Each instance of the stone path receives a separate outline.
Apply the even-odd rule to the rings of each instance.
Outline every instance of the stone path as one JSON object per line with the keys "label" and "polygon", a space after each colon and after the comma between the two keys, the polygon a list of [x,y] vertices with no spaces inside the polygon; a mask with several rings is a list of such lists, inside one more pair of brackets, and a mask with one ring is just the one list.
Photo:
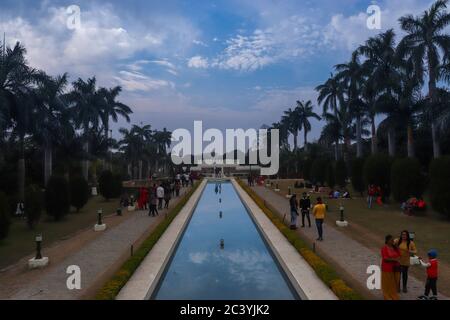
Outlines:
{"label": "stone path", "polygon": [[[19,290],[10,294],[6,299],[23,300],[68,300],[92,298],[95,293],[101,286],[121,265],[131,254],[131,245],[145,238],[158,223],[163,220],[167,210],[163,210],[158,217],[154,218],[148,216],[148,212],[144,211],[131,212],[132,216],[114,228],[108,229],[98,237],[77,251],[69,254],[62,262],[50,266],[36,280],[24,285],[23,283]],[[81,290],[68,290],[66,282],[70,275],[66,273],[67,267],[73,265],[79,266],[81,270]],[[171,201],[170,208],[173,208],[181,198],[176,198]],[[75,237],[72,241],[77,241]]]}
{"label": "stone path", "polygon": [[[368,298],[382,299],[382,295],[381,290],[369,290],[366,285],[368,277],[367,270],[368,266],[373,265],[380,265],[380,254],[364,246],[336,229],[325,224],[324,227],[324,242],[316,242],[317,233],[312,215],[311,216],[312,228],[299,228],[298,232],[311,246],[315,246],[316,251],[337,270],[341,277],[357,290],[365,294]],[[286,214],[286,222],[289,218],[289,203],[286,198],[264,187],[257,186],[252,188],[259,196],[265,200],[269,207],[274,208],[282,217]],[[409,293],[400,295],[402,300],[412,300],[423,294],[424,288],[424,279],[419,280],[410,274],[408,284]],[[443,295],[439,295],[439,299],[449,299]],[[301,226],[301,216],[299,223]]]}

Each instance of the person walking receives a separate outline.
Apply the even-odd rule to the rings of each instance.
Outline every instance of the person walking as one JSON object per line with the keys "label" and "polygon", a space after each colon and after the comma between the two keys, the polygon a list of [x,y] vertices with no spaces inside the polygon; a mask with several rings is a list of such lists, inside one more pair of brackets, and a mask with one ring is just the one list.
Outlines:
{"label": "person walking", "polygon": [[410,233],[406,230],[401,232],[400,238],[395,240],[394,243],[400,251],[400,270],[402,282],[402,289],[403,293],[407,293],[408,272],[410,265],[410,257],[418,252],[414,243],[410,237]]}
{"label": "person walking", "polygon": [[326,206],[323,202],[321,197],[317,197],[317,202],[313,209],[313,213],[315,220],[318,233],[318,238],[315,240],[319,241],[323,241],[323,225],[325,217],[326,211]]}
{"label": "person walking", "polygon": [[149,216],[153,216],[154,217],[158,214],[157,207],[157,201],[158,201],[156,193],[156,189],[154,187],[150,189],[149,194]]}
{"label": "person walking", "polygon": [[157,189],[156,192],[158,200],[158,210],[162,210],[163,208],[163,203],[165,192],[164,188],[161,183]]}
{"label": "person walking", "polygon": [[179,197],[180,195],[180,190],[181,188],[180,181],[176,181],[175,184],[175,191],[176,197]]}
{"label": "person walking", "polygon": [[[427,277],[424,295],[419,297],[420,300],[437,300],[437,291],[438,269],[438,263],[437,254],[436,250],[433,249],[428,252],[428,262],[424,262],[421,258],[420,261],[422,267],[426,268],[427,272]],[[433,295],[430,299],[429,297],[430,291],[432,291]]]}
{"label": "person walking", "polygon": [[165,200],[164,208],[167,209],[169,208],[169,204],[171,199],[172,194],[170,188],[170,184],[167,184],[165,189],[164,192],[164,202]]}
{"label": "person walking", "polygon": [[310,211],[311,207],[311,201],[309,197],[305,191],[303,194],[302,200],[301,198],[299,206],[300,207],[302,215],[302,228],[306,227],[305,226],[305,218],[307,218],[309,226],[310,229],[311,227]]}
{"label": "person walking", "polygon": [[381,270],[382,274],[381,279],[381,284],[384,300],[399,300],[399,296],[398,291],[400,279],[400,265],[399,261],[401,256],[399,249],[395,245],[392,235],[387,235],[385,238],[385,244],[381,250],[381,255],[382,259],[381,266]]}
{"label": "person walking", "polygon": [[368,199],[367,197],[368,208],[371,209],[372,207],[373,202],[375,197],[376,190],[374,185],[372,184],[373,185],[369,185],[368,190]]}
{"label": "person walking", "polygon": [[289,201],[290,203],[290,212],[291,218],[290,229],[292,230],[296,230],[297,228],[297,218],[299,214],[298,213],[298,202],[296,196],[296,194],[293,194],[290,199]]}

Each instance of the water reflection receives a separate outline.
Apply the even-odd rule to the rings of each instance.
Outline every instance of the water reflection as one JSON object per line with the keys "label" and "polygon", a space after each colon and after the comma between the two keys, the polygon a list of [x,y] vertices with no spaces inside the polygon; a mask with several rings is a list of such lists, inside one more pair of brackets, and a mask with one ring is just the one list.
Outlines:
{"label": "water reflection", "polygon": [[[188,299],[209,300],[232,299],[236,300],[247,299],[295,299],[292,292],[267,249],[255,226],[231,184],[209,184],[201,199],[156,295],[156,299]],[[222,212],[222,219],[217,218],[217,211]],[[218,199],[222,199],[222,203],[218,203]]]}

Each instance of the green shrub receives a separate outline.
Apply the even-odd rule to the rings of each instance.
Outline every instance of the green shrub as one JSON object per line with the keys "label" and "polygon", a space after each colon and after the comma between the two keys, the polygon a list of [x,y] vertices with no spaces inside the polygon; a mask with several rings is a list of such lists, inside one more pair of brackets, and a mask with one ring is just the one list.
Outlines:
{"label": "green shrub", "polygon": [[311,181],[315,184],[324,185],[324,183],[326,179],[326,171],[328,162],[326,160],[322,159],[317,159],[312,163],[311,172]]}
{"label": "green shrub", "polygon": [[303,178],[307,181],[310,181],[311,179],[311,175],[312,161],[309,159],[305,159],[302,164],[302,174]]}
{"label": "green shrub", "polygon": [[81,208],[85,206],[89,199],[90,191],[89,186],[86,180],[81,176],[78,175],[70,179],[70,195],[71,205],[76,208],[76,211],[79,212]]}
{"label": "green shrub", "polygon": [[162,220],[145,240],[132,257],[128,259],[114,275],[110,280],[106,282],[96,295],[96,300],[113,300],[131,277],[136,270],[173,221],[186,204],[191,197],[201,184],[201,182],[196,182],[193,188],[190,189],[177,204],[173,209],[171,209],[166,219]]}
{"label": "green shrub", "polygon": [[450,218],[450,156],[446,156],[441,158],[433,160],[430,166],[429,180],[430,186],[429,185],[430,198],[433,209]]}
{"label": "green shrub", "polygon": [[406,200],[411,196],[420,197],[423,195],[425,183],[424,182],[424,177],[422,176],[420,164],[416,159],[407,158],[405,159],[399,159],[394,162],[391,169],[391,185],[392,195],[395,200],[399,202],[402,202]]}
{"label": "green shrub", "polygon": [[98,180],[98,183],[99,193],[107,200],[114,198],[114,180],[115,180],[113,175],[111,171],[107,170],[106,170],[101,173],[101,174]]}
{"label": "green shrub", "polygon": [[112,197],[114,198],[118,198],[121,196],[122,192],[122,182],[123,180],[122,175],[118,174],[114,174],[113,177],[113,184]]}
{"label": "green shrub", "polygon": [[268,207],[266,202],[261,199],[253,190],[240,180],[238,180],[239,185],[241,186],[272,222],[314,270],[318,276],[335,294],[340,300],[363,300],[362,296],[351,288],[346,285],[338,276],[335,270],[330,267],[327,263],[316,254],[310,250],[308,245],[300,238],[299,234],[287,227],[287,225],[280,219],[280,213],[273,209]]}
{"label": "green shrub", "polygon": [[374,184],[375,185],[381,187],[384,197],[389,198],[391,189],[390,186],[390,176],[392,160],[389,156],[381,154],[376,154],[378,155],[373,155],[367,158],[364,165],[364,180],[366,185]]}
{"label": "green shrub", "polygon": [[364,193],[366,186],[364,182],[364,172],[363,174],[365,160],[362,158],[356,158],[352,161],[351,168],[351,180],[353,188],[356,192]]}
{"label": "green shrub", "polygon": [[33,229],[40,219],[44,206],[44,195],[39,186],[31,185],[26,189],[25,196],[25,213],[27,224],[31,230]]}
{"label": "green shrub", "polygon": [[9,210],[8,201],[5,194],[2,192],[0,192],[0,240],[5,239],[7,236],[9,232],[10,222],[11,224]]}
{"label": "green shrub", "polygon": [[347,172],[347,166],[344,160],[341,159],[336,162],[335,175],[336,184],[340,187],[343,188],[346,186],[346,181],[348,177]]}
{"label": "green shrub", "polygon": [[45,193],[45,201],[47,214],[52,217],[57,221],[61,220],[70,210],[70,195],[69,188],[67,180],[63,177],[57,176],[52,176],[49,181]]}
{"label": "green shrub", "polygon": [[333,189],[336,184],[335,177],[335,173],[333,164],[330,162],[327,167],[326,175],[326,179],[328,187]]}

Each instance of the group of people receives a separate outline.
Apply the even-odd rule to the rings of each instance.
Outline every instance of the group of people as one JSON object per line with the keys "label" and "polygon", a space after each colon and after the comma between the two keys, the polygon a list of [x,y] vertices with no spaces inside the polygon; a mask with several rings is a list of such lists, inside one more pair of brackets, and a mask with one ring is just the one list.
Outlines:
{"label": "group of people", "polygon": [[[382,277],[381,278],[381,283],[383,294],[385,300],[400,300],[399,292],[408,293],[408,275],[412,256],[416,254],[417,250],[409,232],[405,230],[401,232],[400,237],[396,239],[391,235],[387,235],[385,239],[385,244],[381,250],[381,255],[382,259],[381,266]],[[418,298],[424,300],[437,300],[438,263],[436,250],[433,249],[428,252],[428,258],[426,262],[420,257],[419,262],[422,267],[426,268],[427,277],[424,294]],[[430,297],[430,292],[433,295]]]}
{"label": "group of people", "polygon": [[310,228],[311,228],[311,222],[310,215],[311,209],[315,219],[318,235],[317,241],[323,241],[323,225],[325,218],[326,210],[326,206],[323,202],[321,197],[317,198],[316,205],[312,206],[310,198],[308,194],[304,192],[301,199],[298,202],[297,197],[295,193],[289,198],[291,219],[290,228],[294,230],[297,229],[297,219],[300,214],[299,211],[300,210],[302,217],[302,228],[306,227],[305,226],[305,220],[307,220]]}
{"label": "group of people", "polygon": [[332,199],[351,199],[351,198],[350,194],[348,190],[346,190],[343,192],[342,192],[339,190],[331,190],[329,194],[329,198]]}
{"label": "group of people", "polygon": [[411,216],[413,215],[414,211],[422,211],[426,210],[426,203],[423,198],[419,198],[412,196],[408,199],[408,200],[402,203],[401,208],[406,215]]}
{"label": "group of people", "polygon": [[368,186],[368,190],[367,193],[368,195],[367,200],[368,208],[371,209],[375,200],[379,205],[383,205],[383,195],[381,187],[372,184]]}

